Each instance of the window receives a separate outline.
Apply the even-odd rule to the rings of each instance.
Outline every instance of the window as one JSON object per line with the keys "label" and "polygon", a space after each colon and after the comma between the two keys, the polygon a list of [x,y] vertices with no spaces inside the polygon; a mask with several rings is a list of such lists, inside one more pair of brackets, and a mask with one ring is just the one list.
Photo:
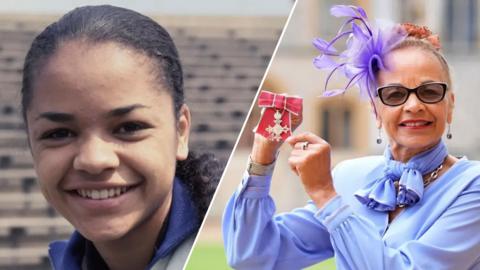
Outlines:
{"label": "window", "polygon": [[470,53],[478,51],[478,24],[477,20],[478,12],[478,0],[468,0],[462,1],[446,0],[445,7],[444,33],[443,34],[447,42],[445,48],[454,53],[457,52],[463,52]]}
{"label": "window", "polygon": [[321,129],[320,134],[322,134],[322,138],[329,142],[332,147],[348,148],[352,147],[351,135],[352,131],[352,121],[351,117],[352,113],[350,109],[346,106],[330,106],[325,108],[321,109]]}

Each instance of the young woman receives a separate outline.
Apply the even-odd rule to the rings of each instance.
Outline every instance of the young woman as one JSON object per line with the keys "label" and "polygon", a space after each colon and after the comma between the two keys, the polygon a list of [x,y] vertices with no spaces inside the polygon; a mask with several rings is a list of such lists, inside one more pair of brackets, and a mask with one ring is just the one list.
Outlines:
{"label": "young woman", "polygon": [[[449,154],[442,137],[445,132],[451,139],[450,126],[455,101],[448,64],[440,52],[439,39],[424,27],[406,24],[383,28],[375,28],[369,24],[363,9],[351,6],[334,6],[331,13],[338,17],[347,16],[347,22],[336,38],[349,37],[345,52],[337,52],[332,43],[318,39],[315,44],[323,54],[314,61],[317,67],[343,72],[350,81],[347,85],[357,84],[364,95],[371,98],[378,126],[384,129],[388,137],[388,145],[383,156],[372,156],[341,162],[331,173],[329,144],[311,132],[290,137],[287,141],[293,148],[289,160],[290,167],[298,175],[311,201],[303,208],[274,216],[275,205],[268,193],[276,154],[281,143],[256,135],[247,172],[240,187],[229,202],[225,211],[223,229],[228,262],[236,269],[301,269],[331,257],[335,256],[337,269],[480,269],[480,237],[477,232],[480,227],[480,164],[465,157],[457,158]],[[344,89],[325,93],[329,95],[343,93]],[[299,124],[302,120],[295,116],[295,123]]]}
{"label": "young woman", "polygon": [[41,189],[48,202],[76,228],[69,241],[54,242],[50,247],[50,256],[54,269],[181,269],[187,256],[219,178],[219,166],[211,156],[196,157],[189,152],[188,143],[191,120],[188,106],[184,102],[182,68],[175,45],[166,30],[151,19],[133,11],[111,6],[88,6],[75,9],[48,27],[35,38],[25,60],[22,93],[22,105],[31,150]]}

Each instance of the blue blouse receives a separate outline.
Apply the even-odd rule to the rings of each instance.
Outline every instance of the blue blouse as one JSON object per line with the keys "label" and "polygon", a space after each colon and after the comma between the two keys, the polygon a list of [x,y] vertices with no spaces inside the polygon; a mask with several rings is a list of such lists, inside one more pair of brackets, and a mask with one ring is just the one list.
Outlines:
{"label": "blue blouse", "polygon": [[274,216],[275,205],[269,194],[271,176],[256,176],[246,173],[238,189],[228,203],[223,218],[223,235],[228,264],[237,269],[300,269],[317,263],[335,255],[337,269],[480,269],[480,162],[461,159],[435,181],[426,187],[422,200],[412,207],[405,208],[389,225],[387,212],[380,212],[372,210],[359,203],[353,195],[356,191],[377,178],[382,172],[384,160],[380,155],[341,162],[333,171],[334,186],[339,195],[330,200],[323,208],[319,209],[310,201],[305,207]]}

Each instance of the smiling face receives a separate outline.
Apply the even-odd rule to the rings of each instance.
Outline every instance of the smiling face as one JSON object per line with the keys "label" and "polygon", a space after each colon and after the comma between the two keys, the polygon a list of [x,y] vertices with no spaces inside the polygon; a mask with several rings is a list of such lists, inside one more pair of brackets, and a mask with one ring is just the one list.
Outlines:
{"label": "smiling face", "polygon": [[179,119],[175,119],[172,98],[168,91],[157,81],[152,62],[142,54],[113,43],[92,44],[85,41],[74,41],[63,42],[36,74],[33,86],[33,97],[27,110],[28,133],[34,162],[42,192],[48,201],[84,236],[94,242],[120,239],[146,227],[159,229],[170,207],[176,160],[185,159],[188,153],[189,112],[186,106],[181,107]]}
{"label": "smiling face", "polygon": [[[451,89],[448,89],[443,100],[434,104],[427,104],[420,101],[415,94],[411,93],[407,100],[404,104],[397,106],[389,106],[385,105],[376,97],[376,105],[378,112],[377,125],[385,130],[388,136],[394,158],[398,160],[406,161],[414,155],[434,146],[441,138],[445,130],[447,123],[451,123],[453,110],[454,96]],[[432,82],[448,82],[448,77],[440,62],[433,53],[429,52],[424,49],[413,47],[406,47],[392,51],[387,55],[386,60],[387,65],[391,69],[378,72],[377,80],[379,87],[390,85],[401,85],[408,88],[415,88],[425,83]]]}

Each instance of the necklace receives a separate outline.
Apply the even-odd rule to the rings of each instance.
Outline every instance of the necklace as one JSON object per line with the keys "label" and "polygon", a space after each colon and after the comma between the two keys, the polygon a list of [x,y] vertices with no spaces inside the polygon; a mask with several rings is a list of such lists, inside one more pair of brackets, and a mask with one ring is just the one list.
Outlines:
{"label": "necklace", "polygon": [[426,187],[432,182],[438,178],[439,173],[443,168],[443,162],[441,165],[434,170],[426,180],[424,180],[424,187]]}
{"label": "necklace", "polygon": [[[436,169],[431,172],[427,179],[424,180],[424,188],[428,186],[430,184],[439,177],[439,173],[443,168],[443,163],[439,165]],[[396,190],[398,193],[399,181],[395,181],[394,184]],[[402,207],[401,205],[400,207]]]}
{"label": "necklace", "polygon": [[[443,169],[443,165],[446,161],[446,158],[436,169],[432,171],[428,177],[428,178],[423,181],[424,188],[425,188],[435,180],[438,178],[439,174],[439,172]],[[394,182],[394,186],[397,193],[398,193],[399,187],[399,180],[398,180]],[[399,204],[398,206],[399,208],[403,208],[406,206],[402,204]]]}

